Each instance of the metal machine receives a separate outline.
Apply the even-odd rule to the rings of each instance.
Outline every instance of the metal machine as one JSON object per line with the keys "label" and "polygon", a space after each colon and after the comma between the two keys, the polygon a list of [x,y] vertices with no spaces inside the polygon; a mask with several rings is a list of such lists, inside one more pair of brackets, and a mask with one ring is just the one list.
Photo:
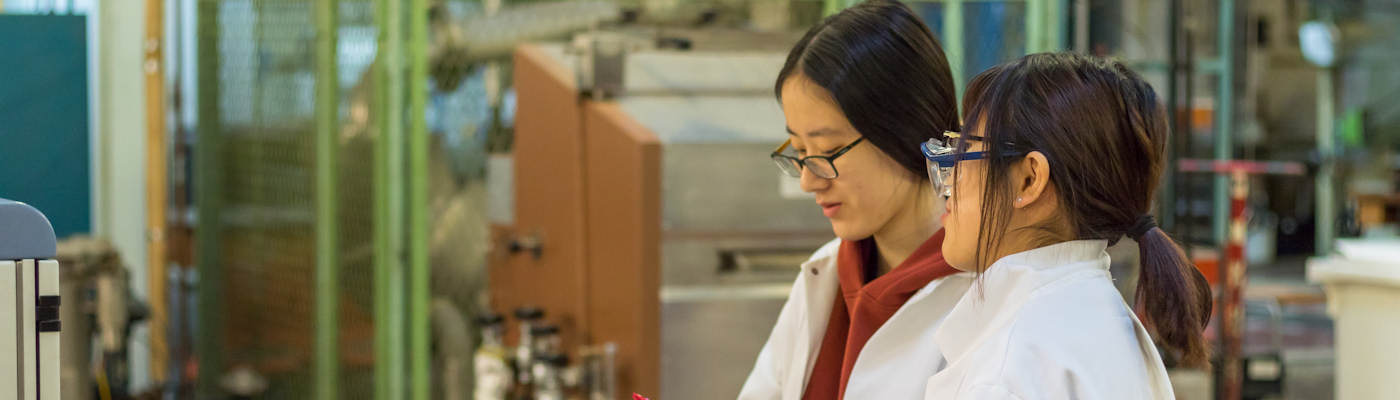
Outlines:
{"label": "metal machine", "polygon": [[794,180],[783,179],[765,156],[785,138],[783,115],[772,92],[773,83],[794,38],[723,31],[669,31],[664,37],[643,32],[608,32],[583,34],[571,44],[525,46],[516,51],[515,84],[519,94],[515,143],[515,219],[506,260],[493,262],[490,271],[493,306],[507,309],[524,304],[540,305],[565,329],[565,347],[612,341],[618,344],[621,392],[671,399],[722,398],[736,395],[774,323],[802,261],[832,236],[830,228]]}
{"label": "metal machine", "polygon": [[56,244],[54,232],[47,218],[37,210],[26,204],[0,198],[0,250],[0,321],[6,321],[0,329],[0,398],[28,400],[59,400],[60,386],[59,266],[55,260]]}
{"label": "metal machine", "polygon": [[61,276],[60,293],[65,302],[58,317],[65,323],[61,342],[62,354],[62,385],[65,389],[63,399],[124,398],[130,392],[129,337],[136,324],[145,322],[149,314],[149,306],[135,296],[130,289],[130,274],[113,244],[107,240],[83,235],[75,235],[58,242],[55,259],[59,262]]}

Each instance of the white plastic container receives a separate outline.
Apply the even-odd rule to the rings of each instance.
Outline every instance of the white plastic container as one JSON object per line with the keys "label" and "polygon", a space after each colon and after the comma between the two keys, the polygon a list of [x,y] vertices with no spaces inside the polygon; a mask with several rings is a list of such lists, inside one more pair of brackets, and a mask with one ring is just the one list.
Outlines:
{"label": "white plastic container", "polygon": [[1392,239],[1378,240],[1338,241],[1338,255],[1310,260],[1307,267],[1308,280],[1324,285],[1328,300],[1328,313],[1335,319],[1336,339],[1336,398],[1340,400],[1394,398],[1400,391],[1400,240]]}

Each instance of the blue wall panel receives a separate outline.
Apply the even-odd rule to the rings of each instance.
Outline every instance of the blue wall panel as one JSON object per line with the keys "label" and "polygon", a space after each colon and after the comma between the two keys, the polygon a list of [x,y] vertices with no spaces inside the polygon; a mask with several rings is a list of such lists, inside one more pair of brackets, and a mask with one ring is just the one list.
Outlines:
{"label": "blue wall panel", "polygon": [[[59,238],[76,233],[85,233],[91,230],[90,202],[88,80],[86,57],[87,48],[84,16],[58,15],[0,15],[0,197],[28,203],[46,214]],[[141,93],[132,93],[132,101],[141,101]]]}

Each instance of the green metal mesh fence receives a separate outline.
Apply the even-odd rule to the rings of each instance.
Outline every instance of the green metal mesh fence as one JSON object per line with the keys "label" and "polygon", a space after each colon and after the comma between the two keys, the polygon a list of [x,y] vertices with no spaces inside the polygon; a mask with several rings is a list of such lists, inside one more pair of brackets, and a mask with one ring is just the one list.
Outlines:
{"label": "green metal mesh fence", "polygon": [[237,390],[232,383],[220,384],[228,375],[254,374],[267,378],[266,398],[300,399],[310,397],[311,340],[313,336],[314,222],[313,194],[315,65],[310,44],[315,37],[310,0],[257,1],[241,0],[207,0],[201,4],[213,18],[200,21],[202,44],[213,46],[200,50],[201,94],[217,107],[206,108],[200,122],[210,122],[201,132],[199,145],[213,158],[202,160],[203,176],[214,178],[196,185],[219,185],[199,192],[207,198],[196,198],[204,208],[198,231],[202,236],[201,250],[213,253],[201,259],[201,289],[216,289],[222,296],[205,298],[200,332],[216,338],[201,349],[201,382],[205,389]]}
{"label": "green metal mesh fence", "polygon": [[[198,81],[199,136],[196,146],[196,188],[199,216],[197,242],[201,282],[198,332],[199,398],[221,397],[230,391],[227,377],[254,374],[267,383],[257,398],[300,399],[316,396],[314,384],[316,327],[316,224],[317,200],[317,119],[318,84],[332,79],[338,89],[335,100],[335,196],[330,206],[336,210],[336,353],[335,398],[360,399],[377,397],[385,356],[408,359],[409,349],[376,342],[376,297],[384,282],[376,282],[376,234],[384,235],[383,222],[376,220],[376,196],[403,186],[381,187],[375,179],[382,142],[379,121],[386,111],[375,101],[386,89],[374,67],[379,56],[379,3],[373,0],[341,0],[336,3],[334,75],[318,70],[316,0],[199,0],[197,73]],[[484,68],[473,67],[461,85],[431,93],[428,127],[427,177],[429,193],[424,206],[428,210],[433,318],[469,320],[482,284],[486,232],[484,174],[486,135],[495,114],[486,100]],[[454,346],[434,345],[438,352],[451,348],[459,359],[470,360],[470,346],[457,339]],[[470,379],[468,370],[454,375],[434,374],[434,387],[452,379],[460,386]],[[473,2],[448,2],[459,16],[480,10]],[[406,85],[430,85],[427,77],[408,77]],[[381,312],[409,313],[392,307]]]}

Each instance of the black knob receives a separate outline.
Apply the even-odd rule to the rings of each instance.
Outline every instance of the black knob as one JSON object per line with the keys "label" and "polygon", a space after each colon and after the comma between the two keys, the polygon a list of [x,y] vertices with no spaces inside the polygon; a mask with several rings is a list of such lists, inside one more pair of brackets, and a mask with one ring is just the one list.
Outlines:
{"label": "black knob", "polygon": [[542,362],[548,365],[559,367],[567,367],[569,358],[566,354],[558,353],[547,353],[538,355],[535,357],[536,361]]}
{"label": "black knob", "polygon": [[544,311],[537,307],[531,307],[527,306],[525,307],[521,307],[516,309],[514,314],[517,319],[528,321],[541,319],[544,315]]}
{"label": "black knob", "polygon": [[535,336],[556,335],[560,332],[560,328],[557,325],[550,324],[533,327],[531,330],[531,334]]}
{"label": "black knob", "polygon": [[480,325],[486,326],[497,325],[504,323],[504,318],[501,314],[493,312],[488,312],[478,316],[475,321]]}

